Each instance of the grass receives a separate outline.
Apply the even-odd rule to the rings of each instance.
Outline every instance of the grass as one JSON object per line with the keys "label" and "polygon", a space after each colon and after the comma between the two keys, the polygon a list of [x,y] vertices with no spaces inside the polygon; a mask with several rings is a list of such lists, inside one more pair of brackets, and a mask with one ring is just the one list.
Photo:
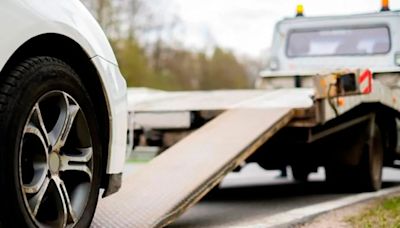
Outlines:
{"label": "grass", "polygon": [[380,200],[375,204],[361,212],[360,214],[349,218],[347,220],[351,225],[353,227],[371,228],[380,227],[385,228],[387,227],[400,228],[400,196],[394,196],[389,198]]}

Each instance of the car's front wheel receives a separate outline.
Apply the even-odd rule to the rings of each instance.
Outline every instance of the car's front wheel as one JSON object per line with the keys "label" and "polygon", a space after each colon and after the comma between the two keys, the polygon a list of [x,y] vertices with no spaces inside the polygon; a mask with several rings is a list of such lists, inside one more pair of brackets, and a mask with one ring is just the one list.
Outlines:
{"label": "car's front wheel", "polygon": [[101,152],[95,112],[90,98],[78,75],[65,63],[57,59],[49,57],[37,57],[23,61],[0,78],[0,135],[1,139],[0,148],[0,191],[2,199],[0,206],[2,223],[7,226],[20,227],[85,227],[89,226],[94,213],[98,198],[101,175]]}

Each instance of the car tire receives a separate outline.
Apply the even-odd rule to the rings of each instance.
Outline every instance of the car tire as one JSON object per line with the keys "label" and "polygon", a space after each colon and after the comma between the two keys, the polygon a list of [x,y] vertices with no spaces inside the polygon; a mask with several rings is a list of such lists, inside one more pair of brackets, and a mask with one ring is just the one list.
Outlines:
{"label": "car tire", "polygon": [[21,62],[3,73],[0,78],[0,136],[2,140],[0,147],[0,191],[2,199],[0,206],[0,219],[5,227],[88,227],[92,220],[98,199],[101,177],[101,147],[96,116],[92,102],[78,75],[71,67],[61,60],[50,57],[34,57]]}

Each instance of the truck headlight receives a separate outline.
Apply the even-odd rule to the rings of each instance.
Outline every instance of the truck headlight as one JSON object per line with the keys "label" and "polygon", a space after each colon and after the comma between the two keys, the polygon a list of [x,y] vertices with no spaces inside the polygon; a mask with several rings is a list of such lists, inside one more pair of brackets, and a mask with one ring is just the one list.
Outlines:
{"label": "truck headlight", "polygon": [[396,52],[398,53],[395,53],[395,64],[399,66],[400,66],[400,52]]}
{"label": "truck headlight", "polygon": [[277,59],[273,58],[270,60],[269,66],[270,70],[275,71],[273,70],[278,70],[279,68],[279,63]]}

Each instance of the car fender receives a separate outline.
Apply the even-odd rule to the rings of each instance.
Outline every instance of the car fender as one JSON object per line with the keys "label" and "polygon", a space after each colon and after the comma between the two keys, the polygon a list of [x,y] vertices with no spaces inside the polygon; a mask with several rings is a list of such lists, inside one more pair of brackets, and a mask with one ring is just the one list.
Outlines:
{"label": "car fender", "polygon": [[2,69],[15,52],[26,42],[35,37],[46,34],[58,34],[69,38],[78,44],[86,52],[87,56],[91,59],[99,74],[107,101],[110,123],[110,143],[107,172],[110,174],[122,172],[126,145],[126,127],[127,123],[126,104],[126,83],[119,70],[115,56],[109,43],[103,31],[96,21],[82,3],[78,0],[21,0],[17,1],[13,0],[3,0],[0,4],[0,28],[2,29],[0,37],[0,69]]}
{"label": "car fender", "polygon": [[32,38],[43,34],[54,33],[68,37],[78,43],[85,51],[90,58],[100,56],[113,64],[117,64],[117,62],[110,45],[104,33],[96,21],[79,0],[70,0],[66,1],[58,0],[22,0],[18,1],[12,0],[4,0],[0,9],[0,27],[2,30],[0,38],[0,67],[2,68],[10,57],[19,47]]}

